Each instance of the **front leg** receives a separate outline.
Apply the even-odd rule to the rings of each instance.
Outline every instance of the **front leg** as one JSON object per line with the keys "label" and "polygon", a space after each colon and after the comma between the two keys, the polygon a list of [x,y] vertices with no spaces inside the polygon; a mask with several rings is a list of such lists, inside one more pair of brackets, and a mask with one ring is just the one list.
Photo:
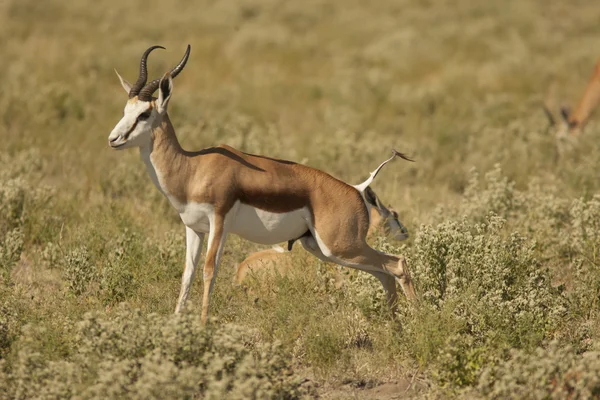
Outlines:
{"label": "front leg", "polygon": [[227,232],[226,218],[224,216],[216,214],[211,222],[208,242],[207,253],[203,272],[204,288],[201,319],[202,323],[205,324],[207,320],[208,316],[210,296],[212,292],[218,268],[224,245],[226,240]]}
{"label": "front leg", "polygon": [[196,269],[200,256],[204,239],[204,233],[199,233],[186,226],[186,259],[184,272],[182,278],[182,282],[181,289],[175,312],[178,313],[182,310],[188,297],[195,274]]}

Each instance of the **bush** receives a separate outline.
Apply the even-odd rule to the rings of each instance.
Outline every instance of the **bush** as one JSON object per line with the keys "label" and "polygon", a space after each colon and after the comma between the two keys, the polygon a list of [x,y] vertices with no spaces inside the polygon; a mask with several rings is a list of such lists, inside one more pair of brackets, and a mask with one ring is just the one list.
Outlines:
{"label": "bush", "polygon": [[4,234],[9,231],[21,225],[23,221],[23,217],[25,204],[26,190],[27,185],[22,179],[11,179],[13,180],[0,181],[2,184],[0,190],[0,234]]}
{"label": "bush", "polygon": [[12,344],[19,334],[20,322],[18,312],[18,307],[13,296],[6,290],[0,287],[0,361],[4,358],[9,351]]}
{"label": "bush", "polygon": [[143,252],[141,249],[142,244],[140,239],[137,234],[126,231],[110,244],[108,251],[108,256],[105,260],[101,271],[100,284],[101,296],[105,304],[115,304],[126,300],[134,291],[137,284],[134,273],[134,264],[139,262],[138,258]]}
{"label": "bush", "polygon": [[566,311],[566,299],[559,289],[552,286],[550,273],[537,259],[536,244],[515,232],[504,235],[505,219],[491,213],[482,223],[470,223],[466,221],[441,223],[436,227],[422,226],[407,256],[410,268],[422,301],[414,310],[401,308],[405,325],[405,340],[409,350],[423,363],[435,362],[439,382],[444,385],[462,386],[474,384],[484,366],[492,359],[501,355],[505,348],[530,348],[537,345],[550,333],[557,329]]}
{"label": "bush", "polygon": [[512,356],[509,360],[494,367],[486,369],[482,375],[478,387],[480,393],[491,399],[575,399],[598,398],[600,394],[600,352],[589,352],[582,355],[576,354],[570,346],[562,346],[554,340],[547,348],[538,348],[532,354],[525,351],[513,351]]}
{"label": "bush", "polygon": [[20,153],[11,158],[0,153],[0,162],[3,167],[0,171],[0,241],[5,234],[13,229],[20,228],[27,234],[34,230],[43,226],[45,216],[39,216],[34,212],[44,207],[53,199],[54,192],[48,187],[38,184],[35,172],[41,168],[41,161],[38,153],[34,150]]}
{"label": "bush", "polygon": [[504,238],[502,231],[505,222],[502,218],[492,215],[484,223],[472,225],[465,222],[452,222],[441,224],[436,228],[424,226],[415,240],[415,246],[411,255],[411,264],[419,290],[425,302],[436,310],[448,302],[454,304],[456,317],[463,321],[469,332],[480,339],[491,331],[503,332],[511,344],[519,347],[523,345],[524,333],[530,333],[537,337],[556,326],[558,320],[565,312],[565,301],[556,288],[552,287],[549,271],[541,266],[536,258],[535,244],[515,232]]}
{"label": "bush", "polygon": [[573,201],[570,212],[572,220],[572,231],[569,238],[574,249],[579,252],[588,255],[593,259],[600,256],[600,194],[597,194],[588,201],[581,199]]}
{"label": "bush", "polygon": [[0,239],[0,276],[3,276],[5,280],[8,280],[10,271],[19,260],[22,252],[23,251],[24,239],[21,229],[17,228],[8,232],[4,237]]}
{"label": "bush", "polygon": [[507,219],[517,209],[521,206],[520,198],[513,182],[503,175],[500,165],[496,164],[493,169],[485,174],[483,184],[480,182],[479,175],[475,169],[471,169],[469,181],[464,193],[464,197],[458,209],[461,216],[467,216],[472,220],[477,222],[484,221],[490,212]]}
{"label": "bush", "polygon": [[301,398],[304,392],[289,365],[286,354],[278,343],[263,343],[256,341],[255,333],[233,325],[214,325],[208,328],[202,327],[199,316],[180,314],[163,317],[153,314],[145,316],[138,310],[128,310],[123,304],[112,318],[96,314],[87,314],[77,327],[78,337],[76,352],[71,361],[46,361],[35,350],[35,345],[24,338],[11,369],[0,372],[0,393],[11,398],[121,398],[141,399],[150,398],[188,398],[200,396],[207,399],[290,399]]}
{"label": "bush", "polygon": [[491,358],[492,351],[484,345],[477,345],[473,337],[466,334],[458,334],[448,337],[444,345],[439,352],[436,362],[437,364],[434,374],[438,382],[444,387],[463,387],[470,386],[477,383],[481,369],[493,362]]}
{"label": "bush", "polygon": [[94,280],[96,276],[94,266],[91,262],[89,252],[85,246],[81,246],[68,253],[65,258],[65,269],[64,271],[69,290],[75,295],[81,295],[86,291],[88,284]]}

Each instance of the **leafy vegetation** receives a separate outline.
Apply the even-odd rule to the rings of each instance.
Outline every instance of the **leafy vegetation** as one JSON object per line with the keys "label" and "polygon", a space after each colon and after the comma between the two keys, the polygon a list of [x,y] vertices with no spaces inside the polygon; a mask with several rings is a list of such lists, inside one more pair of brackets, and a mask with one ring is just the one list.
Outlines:
{"label": "leafy vegetation", "polygon": [[[595,398],[600,396],[600,182],[600,123],[591,119],[581,139],[558,152],[540,105],[552,81],[573,104],[597,60],[600,8],[592,2],[493,1],[427,2],[408,1],[338,2],[327,0],[282,3],[274,0],[201,2],[111,1],[84,2],[9,0],[0,3],[0,54],[5,61],[0,114],[0,398],[385,398]],[[112,69],[135,80],[140,53],[151,44],[163,44],[168,50],[150,55],[150,76],[158,77],[178,60],[188,41],[193,46],[189,64],[175,81],[170,115],[184,149],[195,149],[225,143],[243,150],[308,163],[350,183],[360,182],[394,148],[415,157],[416,164],[396,161],[382,171],[373,185],[380,198],[394,206],[412,237],[401,245],[380,237],[372,245],[407,258],[421,301],[413,306],[400,299],[397,321],[389,317],[381,284],[369,275],[320,262],[295,246],[293,271],[247,280],[248,291],[231,285],[235,265],[260,246],[229,237],[213,296],[211,325],[199,326],[201,272],[196,279],[188,312],[173,316],[185,257],[184,229],[175,211],[152,185],[135,151],[112,152],[105,142],[127,99]],[[387,385],[394,393],[377,391]]]}

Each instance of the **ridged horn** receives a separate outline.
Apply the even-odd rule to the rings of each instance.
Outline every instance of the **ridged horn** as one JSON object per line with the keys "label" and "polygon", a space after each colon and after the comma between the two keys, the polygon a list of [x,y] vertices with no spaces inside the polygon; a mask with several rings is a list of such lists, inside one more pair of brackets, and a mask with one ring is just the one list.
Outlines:
{"label": "ridged horn", "polygon": [[147,80],[147,60],[150,53],[154,50],[158,48],[165,49],[163,46],[155,45],[148,48],[143,54],[141,58],[140,65],[140,69],[139,76],[137,80],[132,87],[129,93],[129,98],[135,97],[145,85]]}
{"label": "ridged horn", "polygon": [[[153,93],[157,90],[161,79],[155,79],[144,86],[139,93],[138,98],[142,101],[151,101]],[[186,64],[188,60],[191,51],[191,47],[188,43],[187,49],[183,57],[179,63],[170,71],[170,75],[173,79],[182,71]]]}

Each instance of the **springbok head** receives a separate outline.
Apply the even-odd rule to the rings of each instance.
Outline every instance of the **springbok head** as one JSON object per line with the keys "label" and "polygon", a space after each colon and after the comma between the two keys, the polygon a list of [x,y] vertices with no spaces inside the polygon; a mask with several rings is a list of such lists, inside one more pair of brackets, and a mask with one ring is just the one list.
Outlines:
{"label": "springbok head", "polygon": [[574,110],[572,112],[569,106],[563,105],[559,107],[556,103],[555,87],[553,85],[549,90],[543,106],[545,114],[548,118],[550,128],[554,129],[558,139],[571,138],[576,137],[580,135],[596,107],[600,101],[600,59],[595,65],[593,73],[586,86],[583,94]]}
{"label": "springbok head", "polygon": [[372,219],[371,226],[373,227],[378,226],[378,227],[382,226],[386,235],[395,240],[401,241],[406,240],[409,236],[407,228],[399,221],[398,214],[395,210],[387,208],[380,200],[373,190],[369,186],[365,190],[365,195],[366,199],[374,208],[377,214],[371,214]]}
{"label": "springbok head", "polygon": [[[133,147],[139,147],[147,145],[150,141],[153,127],[158,126],[165,117],[167,112],[167,108],[173,89],[173,80],[183,69],[188,60],[191,48],[189,44],[181,61],[168,73],[164,74],[162,78],[147,83],[147,60],[150,53],[157,48],[164,49],[164,47],[155,45],[148,48],[141,57],[139,77],[133,85],[120,76],[116,70],[117,75],[124,89],[128,94],[129,98],[124,109],[124,115],[109,135],[109,145],[115,149],[123,149]],[[152,97],[158,88],[158,98]]]}

